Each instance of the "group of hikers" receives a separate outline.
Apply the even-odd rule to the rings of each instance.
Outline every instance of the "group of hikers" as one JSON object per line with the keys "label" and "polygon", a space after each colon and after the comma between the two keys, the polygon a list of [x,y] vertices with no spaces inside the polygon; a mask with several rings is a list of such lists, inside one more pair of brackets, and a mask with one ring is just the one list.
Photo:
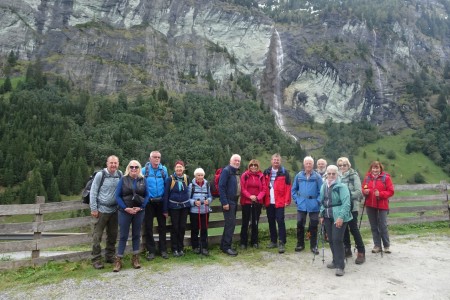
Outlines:
{"label": "group of hikers", "polygon": [[[171,253],[175,258],[185,255],[184,241],[187,219],[189,214],[191,229],[191,244],[193,252],[200,255],[209,256],[208,227],[210,206],[214,199],[212,191],[217,186],[225,223],[219,250],[230,256],[238,255],[237,250],[232,248],[232,241],[235,229],[238,204],[242,207],[242,224],[240,234],[240,249],[259,248],[258,225],[262,209],[266,208],[270,237],[268,248],[277,248],[280,254],[285,252],[286,240],[285,209],[293,200],[297,208],[297,240],[295,252],[305,251],[305,239],[309,239],[310,251],[315,255],[319,254],[318,237],[329,242],[333,260],[326,267],[335,270],[336,276],[344,276],[345,259],[352,256],[350,233],[354,239],[357,252],[355,264],[363,264],[366,260],[364,243],[359,230],[361,219],[358,226],[358,212],[362,202],[368,216],[374,245],[372,253],[391,253],[387,221],[389,205],[388,199],[395,193],[391,178],[379,161],[372,162],[362,181],[345,156],[338,159],[336,165],[328,165],[324,159],[319,159],[314,170],[314,160],[310,155],[303,159],[303,170],[297,173],[292,182],[289,172],[283,167],[280,154],[272,154],[270,168],[262,171],[259,160],[251,159],[244,173],[240,174],[241,156],[233,153],[228,165],[216,172],[217,182],[210,182],[205,179],[205,172],[201,167],[194,170],[194,178],[190,181],[185,173],[185,163],[181,160],[175,161],[173,174],[161,163],[161,152],[153,151],[144,167],[136,160],[130,160],[123,175],[119,168],[119,158],[113,155],[107,158],[106,168],[94,176],[90,194],[90,206],[93,223],[92,265],[97,269],[104,268],[101,252],[102,235],[106,228],[105,262],[112,263],[114,272],[120,272],[131,225],[132,245],[132,268],[140,268],[141,227],[144,222],[146,259],[152,261],[157,253],[164,259],[169,259],[166,242],[166,219],[170,217],[171,225],[170,237]],[[153,234],[154,217],[157,219],[159,239],[157,246]],[[117,251],[115,247],[118,234],[119,240]],[[310,222],[306,228],[307,216]]]}

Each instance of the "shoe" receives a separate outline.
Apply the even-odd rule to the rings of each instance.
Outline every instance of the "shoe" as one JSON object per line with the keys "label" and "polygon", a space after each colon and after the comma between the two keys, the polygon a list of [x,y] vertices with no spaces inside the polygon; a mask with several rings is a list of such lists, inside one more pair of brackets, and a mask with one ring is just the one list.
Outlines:
{"label": "shoe", "polygon": [[365,258],[365,253],[362,253],[358,252],[357,255],[357,257],[355,261],[355,264],[362,264],[364,263],[366,259]]}
{"label": "shoe", "polygon": [[317,247],[313,248],[311,248],[311,252],[316,255],[319,255],[319,249],[318,251]]}
{"label": "shoe", "polygon": [[168,259],[169,257],[168,253],[166,251],[163,251],[162,253],[161,251],[161,255],[163,259]]}
{"label": "shoe", "polygon": [[345,272],[344,271],[343,269],[337,268],[336,271],[336,276],[343,276]]}
{"label": "shoe", "polygon": [[389,254],[391,254],[391,252],[389,247],[384,247],[384,253]]}
{"label": "shoe", "polygon": [[374,246],[373,250],[372,248],[372,253],[380,253],[381,251],[381,247],[377,246]]}
{"label": "shoe", "polygon": [[134,269],[138,269],[141,268],[141,267],[139,259],[139,254],[133,254],[132,259],[132,265]]}
{"label": "shoe", "polygon": [[178,251],[177,250],[173,250],[175,251],[172,251],[173,256],[175,257],[179,257],[180,255]]}
{"label": "shoe", "polygon": [[277,243],[271,242],[267,245],[267,248],[271,249],[272,248],[276,248],[277,247]]}
{"label": "shoe", "polygon": [[231,249],[223,250],[224,253],[230,256],[237,256],[238,254],[236,251],[230,248]]}
{"label": "shoe", "polygon": [[153,253],[148,253],[147,257],[145,258],[149,261],[150,261],[154,259],[155,258],[155,254]]}
{"label": "shoe", "polygon": [[333,263],[328,263],[326,266],[327,268],[332,269],[336,269],[336,267],[334,263],[332,262]]}
{"label": "shoe", "polygon": [[240,249],[245,250],[247,249],[247,246],[243,244],[241,244],[240,247]]}
{"label": "shoe", "polygon": [[179,256],[183,256],[186,254],[182,251],[184,250],[180,250],[179,252],[178,250]]}
{"label": "shoe", "polygon": [[304,250],[305,249],[304,245],[298,244],[297,245],[295,248],[295,252],[300,252]]}
{"label": "shoe", "polygon": [[120,257],[116,257],[115,259],[113,272],[119,272],[121,270],[122,266],[122,258]]}
{"label": "shoe", "polygon": [[97,261],[93,263],[93,267],[96,269],[103,269],[104,267],[104,265],[100,262],[102,261]]}
{"label": "shoe", "polygon": [[205,256],[209,256],[209,251],[205,248],[203,248],[201,252],[201,254]]}
{"label": "shoe", "polygon": [[352,253],[351,248],[345,248],[345,258],[352,257]]}
{"label": "shoe", "polygon": [[259,247],[258,243],[256,243],[252,245],[253,248],[258,249]]}
{"label": "shoe", "polygon": [[283,254],[281,253],[285,253],[285,246],[284,244],[280,242],[278,248],[278,253]]}
{"label": "shoe", "polygon": [[200,254],[201,250],[200,252],[200,248],[194,248],[193,250],[194,254]]}

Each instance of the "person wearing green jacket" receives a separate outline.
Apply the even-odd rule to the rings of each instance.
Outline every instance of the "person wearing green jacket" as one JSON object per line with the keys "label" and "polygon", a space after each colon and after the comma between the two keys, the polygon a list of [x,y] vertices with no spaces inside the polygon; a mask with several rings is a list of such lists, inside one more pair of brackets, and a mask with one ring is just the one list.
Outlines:
{"label": "person wearing green jacket", "polygon": [[347,186],[341,183],[338,177],[338,167],[335,165],[331,165],[327,167],[327,177],[322,186],[319,198],[321,203],[319,218],[320,223],[324,226],[328,236],[331,252],[332,250],[333,261],[327,265],[327,268],[336,269],[335,273],[337,277],[344,275],[345,262],[344,247],[343,241],[345,230],[349,221],[353,218],[350,210],[351,206],[350,199],[350,194]]}

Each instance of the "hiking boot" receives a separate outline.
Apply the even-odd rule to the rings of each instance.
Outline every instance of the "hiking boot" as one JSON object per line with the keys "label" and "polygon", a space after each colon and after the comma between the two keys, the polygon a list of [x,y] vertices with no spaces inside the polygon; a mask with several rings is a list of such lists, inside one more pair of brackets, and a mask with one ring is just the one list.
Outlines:
{"label": "hiking boot", "polygon": [[200,248],[194,248],[193,250],[194,254],[200,254],[201,253]]}
{"label": "hiking boot", "polygon": [[351,248],[345,248],[345,258],[347,258],[352,257],[352,253]]}
{"label": "hiking boot", "polygon": [[254,243],[252,246],[253,248],[258,249],[259,247],[258,243]]}
{"label": "hiking boot", "polygon": [[343,276],[345,272],[344,271],[343,269],[337,268],[336,271],[336,276]]}
{"label": "hiking boot", "polygon": [[201,254],[205,256],[209,256],[209,251],[205,248],[203,248],[201,252]]}
{"label": "hiking boot", "polygon": [[122,266],[122,258],[120,257],[116,257],[115,259],[113,272],[119,272],[121,270]]}
{"label": "hiking boot", "polygon": [[172,251],[173,256],[176,257],[182,256],[180,254],[177,250],[173,250],[175,251]]}
{"label": "hiking boot", "polygon": [[163,259],[168,259],[169,257],[168,253],[166,251],[163,251],[162,253],[161,251],[161,255]]}
{"label": "hiking boot", "polygon": [[272,249],[272,248],[276,248],[277,247],[277,243],[271,242],[267,245],[267,248]]}
{"label": "hiking boot", "polygon": [[333,263],[328,263],[326,266],[327,268],[332,269],[336,269],[336,267],[334,263],[332,262]]}
{"label": "hiking boot", "polygon": [[240,247],[240,249],[245,250],[247,249],[247,246],[245,244],[241,244]]}
{"label": "hiking boot", "polygon": [[115,258],[111,257],[106,258],[105,256],[105,262],[108,263],[112,263],[110,264],[114,263],[114,259]]}
{"label": "hiking boot", "polygon": [[155,258],[155,254],[153,253],[148,253],[147,257],[145,258],[149,261],[150,261],[154,259]]}
{"label": "hiking boot", "polygon": [[284,244],[280,242],[278,246],[278,252],[281,254],[285,252],[285,246]]}
{"label": "hiking boot", "polygon": [[133,254],[132,259],[132,265],[134,269],[138,269],[141,268],[141,267],[139,259],[139,254]]}
{"label": "hiking boot", "polygon": [[103,269],[104,267],[104,266],[101,261],[96,261],[93,263],[93,267],[96,269]]}
{"label": "hiking boot", "polygon": [[373,250],[372,248],[372,253],[380,253],[381,251],[381,247],[377,246],[374,246]]}
{"label": "hiking boot", "polygon": [[295,248],[295,252],[300,252],[304,250],[305,249],[304,245],[302,245],[298,243],[297,242],[297,246]]}
{"label": "hiking boot", "polygon": [[391,254],[391,252],[389,247],[384,247],[384,253],[389,254]]}
{"label": "hiking boot", "polygon": [[311,248],[311,252],[316,255],[319,255],[319,251],[317,247],[313,248]]}
{"label": "hiking boot", "polygon": [[355,261],[355,264],[363,264],[365,261],[365,253],[362,253],[358,252],[357,255],[357,257]]}
{"label": "hiking boot", "polygon": [[181,250],[177,253],[179,253],[179,256],[183,256],[186,254],[182,251],[184,250]]}

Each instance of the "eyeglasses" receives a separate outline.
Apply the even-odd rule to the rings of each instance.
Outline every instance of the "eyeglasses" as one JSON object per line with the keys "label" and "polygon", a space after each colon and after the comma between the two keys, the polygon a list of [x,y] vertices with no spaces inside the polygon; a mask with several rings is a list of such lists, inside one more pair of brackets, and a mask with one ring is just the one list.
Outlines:
{"label": "eyeglasses", "polygon": [[152,158],[157,159],[161,159],[161,156],[152,156]]}
{"label": "eyeglasses", "polygon": [[139,169],[139,166],[131,166],[128,168],[133,169]]}
{"label": "eyeglasses", "polygon": [[256,164],[250,164],[249,167],[258,167],[258,165]]}
{"label": "eyeglasses", "polygon": [[327,173],[327,175],[332,176],[334,176],[338,174],[336,173]]}
{"label": "eyeglasses", "polygon": [[349,165],[347,164],[339,164],[338,167],[346,167]]}

